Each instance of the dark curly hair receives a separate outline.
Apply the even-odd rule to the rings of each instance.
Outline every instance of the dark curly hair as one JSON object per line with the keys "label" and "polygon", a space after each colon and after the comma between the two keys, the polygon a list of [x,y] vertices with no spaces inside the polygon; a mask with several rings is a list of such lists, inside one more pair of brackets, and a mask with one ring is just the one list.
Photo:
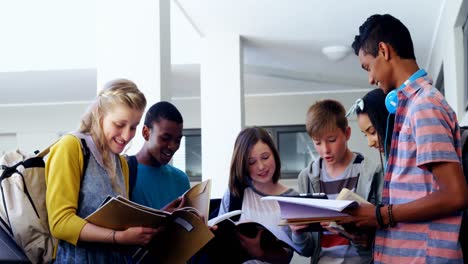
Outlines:
{"label": "dark curly hair", "polygon": [[375,57],[378,55],[378,43],[383,42],[389,44],[402,59],[415,59],[413,44],[410,33],[406,26],[398,19],[388,14],[380,15],[381,14],[376,14],[369,17],[359,28],[359,35],[356,35],[352,46],[356,55],[359,55],[359,50],[363,50],[365,54],[370,54]]}
{"label": "dark curly hair", "polygon": [[153,104],[148,110],[145,117],[144,125],[152,129],[153,122],[160,122],[161,119],[173,121],[179,124],[183,123],[183,119],[181,114],[175,106],[169,102],[165,101],[160,101],[160,102]]}

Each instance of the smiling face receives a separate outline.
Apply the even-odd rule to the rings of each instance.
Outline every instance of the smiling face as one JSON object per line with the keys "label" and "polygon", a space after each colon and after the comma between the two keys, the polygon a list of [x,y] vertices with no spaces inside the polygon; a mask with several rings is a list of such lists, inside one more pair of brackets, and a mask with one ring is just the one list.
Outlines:
{"label": "smiling face", "polygon": [[274,156],[269,146],[262,141],[258,141],[253,147],[249,154],[248,161],[248,168],[249,174],[253,182],[262,184],[267,183],[273,183],[273,175],[276,169],[276,165]]}
{"label": "smiling face", "polygon": [[351,131],[348,126],[344,132],[342,129],[336,128],[329,131],[325,131],[319,136],[313,136],[312,140],[316,150],[328,165],[334,165],[341,162],[341,161],[345,160],[348,148],[347,147],[347,141],[350,137]]}
{"label": "smiling face", "polygon": [[360,48],[358,56],[361,66],[364,70],[368,72],[368,81],[370,85],[375,85],[384,91],[385,95],[396,87],[392,79],[392,72],[388,58],[388,46],[384,43],[379,43],[379,51],[376,57],[366,53]]}
{"label": "smiling face", "polygon": [[142,117],[143,111],[136,110],[125,106],[116,106],[104,115],[102,122],[103,132],[106,144],[113,153],[118,154],[122,152],[128,143],[135,135],[137,127]]}
{"label": "smiling face", "polygon": [[378,149],[380,152],[384,152],[384,149],[380,146],[380,142],[379,137],[377,131],[373,125],[372,124],[367,113],[360,113],[362,114],[358,114],[357,119],[358,125],[360,128],[362,132],[366,137],[368,142],[368,146],[374,148]]}
{"label": "smiling face", "polygon": [[172,121],[165,119],[160,119],[160,122],[152,122],[152,130],[146,126],[143,127],[143,136],[147,142],[145,144],[147,150],[151,156],[151,160],[156,162],[159,164],[152,164],[155,165],[164,165],[168,163],[172,158],[175,152],[179,149],[182,136],[183,124]]}

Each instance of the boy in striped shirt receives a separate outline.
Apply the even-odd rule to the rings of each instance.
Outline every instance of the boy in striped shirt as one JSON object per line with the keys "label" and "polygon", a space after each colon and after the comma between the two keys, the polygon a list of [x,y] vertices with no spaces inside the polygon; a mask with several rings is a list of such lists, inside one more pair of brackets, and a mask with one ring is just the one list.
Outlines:
{"label": "boy in striped shirt", "polygon": [[461,210],[468,206],[468,191],[461,167],[460,131],[456,116],[439,91],[433,87],[432,82],[423,69],[419,69],[415,59],[412,41],[408,29],[397,19],[389,14],[372,16],[361,26],[352,46],[361,63],[361,67],[368,72],[369,83],[377,86],[387,93],[396,90],[392,94],[396,100],[388,100],[390,113],[392,103],[396,115],[389,158],[385,174],[381,206],[363,206],[351,212],[354,216],[353,221],[357,226],[379,227],[375,238],[374,256],[375,263],[464,263],[458,239],[461,221]]}

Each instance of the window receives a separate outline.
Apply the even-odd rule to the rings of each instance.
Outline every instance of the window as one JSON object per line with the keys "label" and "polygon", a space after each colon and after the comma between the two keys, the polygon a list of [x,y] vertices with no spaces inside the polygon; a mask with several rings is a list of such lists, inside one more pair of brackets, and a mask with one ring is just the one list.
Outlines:
{"label": "window", "polygon": [[303,169],[316,157],[318,157],[318,153],[316,152],[312,142],[306,132],[305,126],[301,125],[302,126],[287,126],[265,127],[271,134],[277,146],[281,161],[281,172],[282,178],[297,178],[299,172]]}
{"label": "window", "polygon": [[189,177],[190,181],[201,181],[201,168],[202,164],[201,157],[201,133],[200,129],[185,129],[183,133],[184,135],[179,150],[175,154],[173,160],[174,166],[186,172]]}
{"label": "window", "polygon": [[[264,127],[271,135],[278,149],[282,165],[281,174],[282,178],[296,178],[301,170],[306,167],[311,160],[319,156],[306,132],[305,126],[298,125],[296,126],[282,126]],[[174,156],[173,163],[176,167],[186,172],[189,177],[190,181],[201,181],[202,172],[201,145],[201,129],[184,129],[184,136],[179,149]]]}
{"label": "window", "polygon": [[202,165],[201,152],[201,135],[187,135],[185,140],[186,144],[186,172],[190,178],[197,181],[201,180]]}

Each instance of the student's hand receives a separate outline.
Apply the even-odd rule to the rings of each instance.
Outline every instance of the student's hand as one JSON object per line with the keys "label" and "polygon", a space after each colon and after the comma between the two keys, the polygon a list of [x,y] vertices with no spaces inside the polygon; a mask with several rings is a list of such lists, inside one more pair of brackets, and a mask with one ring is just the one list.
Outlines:
{"label": "student's hand", "polygon": [[239,233],[238,236],[241,245],[252,258],[255,259],[270,263],[290,263],[290,258],[291,254],[290,250],[277,243],[277,241],[274,241],[275,244],[264,245],[267,247],[262,248],[261,239],[264,232],[268,232],[263,229],[259,229],[255,237],[251,238],[247,236],[243,235]]}
{"label": "student's hand", "polygon": [[257,233],[255,237],[251,238],[242,234],[238,233],[238,237],[241,245],[247,252],[247,253],[255,259],[261,259],[264,257],[265,253],[261,247],[260,242],[261,236],[264,231],[263,229],[260,229]]}
{"label": "student's hand", "polygon": [[302,225],[289,225],[290,229],[295,233],[298,234],[302,232],[303,232],[304,229],[308,227],[307,223]]}
{"label": "student's hand", "polygon": [[329,232],[333,234],[339,234],[339,231],[335,229],[330,226],[331,222],[320,222],[320,224],[322,227],[323,228]]}
{"label": "student's hand", "polygon": [[157,228],[157,229],[145,227],[131,227],[123,231],[116,231],[115,236],[115,241],[117,244],[130,245],[147,245],[152,239],[156,233],[160,232],[163,228]]}
{"label": "student's hand", "polygon": [[342,225],[349,224],[353,224],[357,227],[370,227],[374,228],[379,226],[378,225],[376,218],[375,211],[375,206],[370,204],[362,204],[358,207],[353,209],[349,209],[344,212],[349,213],[352,217],[338,221],[337,220],[337,224]]}
{"label": "student's hand", "polygon": [[182,196],[180,197],[179,197],[163,207],[161,210],[166,211],[172,213],[174,210],[182,208],[184,203],[184,197]]}
{"label": "student's hand", "polygon": [[210,231],[215,232],[218,230],[218,225],[214,225],[214,226],[209,227]]}

